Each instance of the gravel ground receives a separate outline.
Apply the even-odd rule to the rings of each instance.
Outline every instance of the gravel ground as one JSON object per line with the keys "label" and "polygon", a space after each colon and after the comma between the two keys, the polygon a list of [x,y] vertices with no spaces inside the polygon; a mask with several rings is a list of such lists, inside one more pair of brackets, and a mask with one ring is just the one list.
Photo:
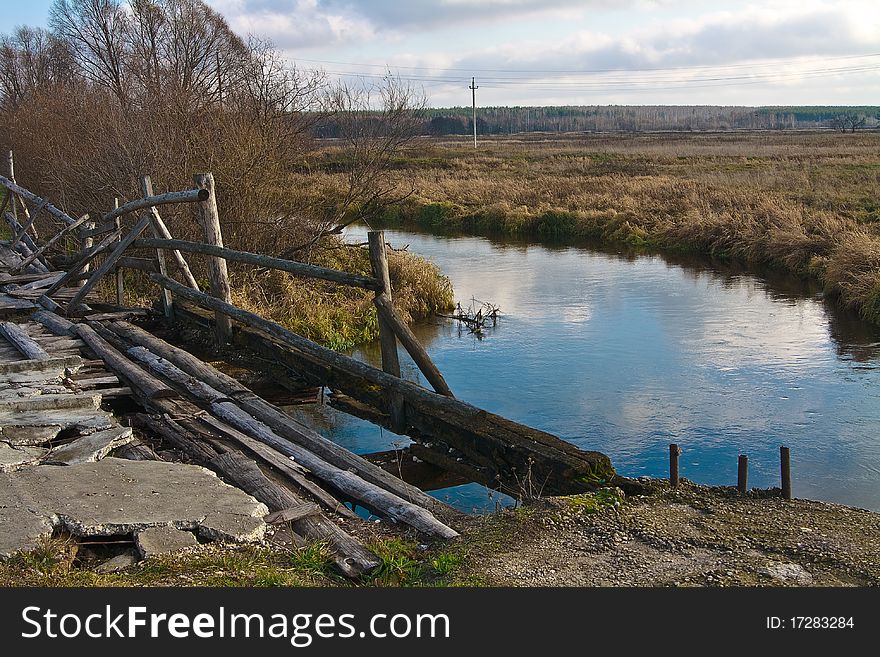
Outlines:
{"label": "gravel ground", "polygon": [[782,499],[777,491],[753,491],[742,497],[734,489],[704,487],[685,481],[675,490],[663,486],[656,495],[630,497],[622,503],[594,511],[578,503],[578,498],[557,498],[540,509],[510,511],[479,521],[468,540],[467,574],[488,585],[509,586],[869,586],[880,585],[880,514],[823,502]]}

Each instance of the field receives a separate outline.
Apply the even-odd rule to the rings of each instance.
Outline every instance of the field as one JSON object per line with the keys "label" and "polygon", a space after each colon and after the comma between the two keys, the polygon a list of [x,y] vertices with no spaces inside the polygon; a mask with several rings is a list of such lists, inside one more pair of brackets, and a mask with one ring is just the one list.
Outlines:
{"label": "field", "polygon": [[[476,152],[468,139],[420,139],[406,156],[396,159],[394,175],[401,194],[413,191],[402,203],[386,209],[383,220],[388,224],[417,226],[437,232],[459,230],[481,234],[510,234],[557,241],[590,240],[670,250],[697,252],[773,266],[821,281],[826,291],[874,322],[880,322],[880,132],[837,133],[833,132],[765,132],[529,135],[482,139]],[[323,151],[309,184],[332,189],[340,164],[332,147]]]}

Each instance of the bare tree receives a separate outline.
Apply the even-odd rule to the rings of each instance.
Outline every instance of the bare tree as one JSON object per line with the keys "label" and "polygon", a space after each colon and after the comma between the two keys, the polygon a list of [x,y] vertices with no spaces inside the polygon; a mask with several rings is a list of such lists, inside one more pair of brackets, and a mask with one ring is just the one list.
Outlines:
{"label": "bare tree", "polygon": [[303,245],[287,250],[291,253],[310,247],[323,237],[340,233],[357,220],[369,221],[379,216],[388,205],[402,201],[414,191],[401,195],[389,176],[392,162],[420,132],[426,100],[423,93],[389,72],[378,85],[355,85],[341,81],[333,88],[328,99],[334,132],[341,143],[341,150],[345,163],[345,185],[334,210],[317,225],[315,235]]}
{"label": "bare tree", "polygon": [[121,3],[117,0],[56,0],[50,11],[49,24],[54,33],[68,44],[75,53],[77,63],[83,75],[95,83],[109,89],[123,105],[127,105],[128,97],[126,67],[128,56],[127,41],[129,18]]}

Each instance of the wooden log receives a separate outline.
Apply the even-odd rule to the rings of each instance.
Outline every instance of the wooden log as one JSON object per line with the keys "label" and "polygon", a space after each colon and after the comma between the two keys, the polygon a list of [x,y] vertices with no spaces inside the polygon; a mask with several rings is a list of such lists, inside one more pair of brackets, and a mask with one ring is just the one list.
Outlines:
{"label": "wooden log", "polygon": [[137,366],[124,356],[94,331],[92,327],[82,324],[76,324],[75,331],[95,354],[115,373],[135,388],[143,392],[147,400],[151,399],[175,395],[175,391]]}
{"label": "wooden log", "polygon": [[[43,203],[44,199],[34,194],[28,190],[18,185],[13,181],[0,175],[0,185],[4,186],[10,192],[19,196],[35,205]],[[73,224],[76,220],[50,203],[46,203],[43,210],[66,225]]]}
{"label": "wooden log", "polygon": [[[223,247],[222,235],[213,176],[211,173],[195,174],[193,179],[196,187],[208,191],[209,197],[199,203],[199,215],[205,242],[216,247]],[[231,303],[231,294],[226,263],[225,259],[218,257],[210,257],[209,262],[209,273],[211,294],[216,298],[225,303]],[[222,312],[215,312],[215,327],[217,339],[220,344],[232,342],[232,326],[231,319]]]}
{"label": "wooden log", "polygon": [[[118,306],[123,306],[125,298],[124,289],[124,272],[117,260],[117,264],[114,270],[116,301]],[[120,230],[120,236],[121,234],[121,221],[120,217],[116,217],[113,221],[113,226],[114,230]],[[119,205],[119,201],[118,197],[114,197],[114,209],[118,209]],[[121,260],[122,256],[118,259]]]}
{"label": "wooden log", "polygon": [[302,490],[323,505],[327,510],[343,517],[354,518],[359,517],[341,501],[307,478],[308,471],[293,460],[265,444],[252,438],[229,425],[218,420],[210,415],[205,415],[199,419],[236,442],[258,458],[276,470]]}
{"label": "wooden log", "polygon": [[60,271],[40,272],[21,274],[20,273],[12,274],[10,269],[10,273],[4,272],[0,273],[0,285],[4,286],[9,284],[16,285],[29,283],[43,280],[50,277],[54,277],[65,272]]}
{"label": "wooden log", "polygon": [[[121,268],[133,269],[150,273],[158,272],[159,270],[155,259],[139,258],[125,256],[118,259],[118,266]],[[118,298],[116,302],[120,302]]]}
{"label": "wooden log", "polygon": [[[14,247],[33,226],[36,219],[42,211],[48,201],[44,200],[39,204],[38,204],[32,214],[27,213],[27,209],[23,203],[23,207],[26,213],[26,219],[23,223],[19,233],[14,236],[9,246]],[[36,228],[32,232],[36,233]]]}
{"label": "wooden log", "polygon": [[[310,514],[293,521],[293,530],[300,535],[311,540],[327,541],[334,554],[334,564],[340,572],[349,577],[360,577],[372,572],[381,566],[382,561],[358,541],[320,514]],[[291,491],[271,482],[250,459],[232,451],[217,456],[213,461],[213,465],[222,472],[225,477],[264,503],[272,511],[282,511],[290,508],[302,506],[305,502]]]}
{"label": "wooden log", "polygon": [[176,239],[139,239],[132,245],[136,248],[175,250],[183,252],[203,254],[230,261],[243,263],[287,272],[299,276],[321,279],[350,286],[373,290],[377,290],[380,286],[379,282],[373,278],[304,263],[277,258],[265,255],[239,251],[215,245]]}
{"label": "wooden log", "polygon": [[[193,291],[173,280],[153,274],[149,277],[160,285],[169,285],[178,297],[214,311],[219,311],[258,331],[259,341],[269,338],[275,346],[266,350],[281,362],[294,361],[300,374],[310,368],[320,374],[315,380],[326,383],[333,378],[333,386],[361,401],[368,399],[375,403],[375,387],[399,391],[407,401],[408,434],[417,439],[430,442],[443,430],[443,439],[472,459],[483,458],[486,463],[495,463],[492,475],[512,490],[528,472],[543,484],[546,494],[568,494],[590,490],[615,475],[609,457],[596,451],[584,451],[550,434],[511,421],[458,400],[441,395],[323,347],[274,323],[205,294]],[[437,420],[437,428],[431,428]]]}
{"label": "wooden log", "polygon": [[289,522],[295,522],[309,516],[315,515],[320,513],[320,509],[315,503],[305,503],[300,505],[271,513],[263,519],[268,524],[281,524]]}
{"label": "wooden log", "polygon": [[152,207],[169,204],[202,202],[208,199],[208,192],[202,189],[194,189],[175,192],[170,192],[158,195],[140,198],[120,206],[102,216],[102,222],[109,222],[115,219],[129,213]]}
{"label": "wooden log", "polygon": [[739,455],[738,460],[738,466],[737,489],[740,494],[746,494],[748,489],[748,455]]}
{"label": "wooden log", "polygon": [[[90,221],[82,225],[80,230],[81,248],[82,258],[86,255],[94,245],[94,240],[92,236],[87,234],[90,230],[95,228],[96,224]],[[90,260],[83,263],[81,271],[87,274],[91,269]],[[77,279],[77,284],[73,287],[81,287],[85,279]],[[119,233],[115,233],[115,237],[114,241],[118,241],[121,232],[121,228]],[[79,260],[73,263],[78,264]]]}
{"label": "wooden log", "polygon": [[114,221],[98,223],[90,223],[91,228],[86,228],[80,231],[80,238],[92,238],[102,236],[122,227],[116,219]]}
{"label": "wooden log", "polygon": [[86,266],[98,255],[111,247],[119,236],[119,232],[116,231],[104,237],[98,244],[86,249],[80,258],[70,267],[65,275],[55,283],[46,291],[45,296],[50,298],[56,291],[60,289],[85,269]]}
{"label": "wooden log", "polygon": [[247,435],[268,445],[285,455],[293,458],[315,476],[364,506],[412,527],[424,533],[443,538],[453,538],[459,534],[436,519],[430,512],[364,480],[352,473],[333,466],[306,449],[284,439],[230,401],[223,393],[192,377],[172,364],[142,347],[134,347],[125,352],[132,358],[146,365],[156,373],[184,387],[191,394],[208,403],[211,414]]}
{"label": "wooden log", "polygon": [[[203,441],[199,440],[192,434],[167,415],[163,417],[155,417],[143,413],[139,413],[128,416],[134,426],[150,431],[180,450],[199,465],[207,465],[217,456],[218,452]],[[166,399],[159,402],[164,403]]]}
{"label": "wooden log", "polygon": [[[20,252],[23,252],[28,257],[40,249],[27,233],[20,234],[22,226],[14,216],[9,212],[5,212],[3,215],[13,232],[21,235],[21,241],[13,247]],[[49,271],[50,267],[42,256],[38,256],[30,266],[35,267],[43,271]],[[21,247],[26,247],[24,252]]]}
{"label": "wooden log", "polygon": [[147,215],[142,218],[125,237],[121,239],[104,261],[94,272],[71,300],[68,304],[68,312],[77,310],[81,302],[99,280],[105,275],[114,269],[118,260],[131,243],[150,225],[151,218]]}
{"label": "wooden log", "polygon": [[680,481],[679,474],[679,461],[682,451],[680,447],[676,444],[669,444],[669,464],[670,476],[669,478],[671,487],[677,487]]}
{"label": "wooden log", "polygon": [[[170,325],[174,320],[174,314],[173,297],[170,291],[166,289],[160,289],[160,297],[166,322]],[[158,273],[167,276],[168,274],[164,251],[156,249],[156,265]],[[153,196],[152,182],[149,176],[146,175],[141,177],[140,183],[141,187],[141,191],[145,198]],[[157,212],[155,206],[150,206],[148,209],[149,220],[154,239],[159,237],[156,227],[156,223],[154,215]]]}
{"label": "wooden log", "polygon": [[21,353],[31,360],[49,360],[50,356],[20,325],[10,322],[0,322],[0,333]]}
{"label": "wooden log", "polygon": [[38,310],[31,315],[32,319],[40,323],[50,331],[56,335],[69,336],[75,335],[75,324],[55,313],[44,310]]}
{"label": "wooden log", "polygon": [[[154,238],[159,239],[173,239],[156,206],[151,206],[149,209],[152,219],[152,226]],[[193,289],[198,290],[200,289],[191,271],[187,262],[179,250],[172,249],[172,255],[186,282]],[[144,176],[142,179],[142,192],[147,196],[153,196],[153,190],[150,176]],[[157,248],[157,256],[161,257],[162,251]]]}
{"label": "wooden log", "polygon": [[[391,286],[388,265],[385,250],[384,231],[369,231],[368,236],[369,251],[373,275],[380,282],[382,289],[376,292],[391,300]],[[383,371],[400,379],[401,373],[395,333],[386,317],[380,313],[378,317],[378,322],[382,367]],[[404,400],[397,392],[389,391],[387,395],[388,399],[388,414],[392,428],[397,433],[405,433],[405,411]]]}
{"label": "wooden log", "polygon": [[443,376],[430,357],[409,328],[398,316],[390,299],[383,294],[375,296],[374,302],[379,313],[406,349],[422,373],[437,393],[449,397],[454,397]]}
{"label": "wooden log", "polygon": [[163,459],[156,454],[150,447],[139,441],[137,440],[115,449],[113,453],[113,457],[123,458],[128,460],[141,461],[162,461]]}
{"label": "wooden log", "polygon": [[781,477],[781,483],[782,495],[785,500],[792,500],[791,476],[790,459],[790,448],[785,446],[780,446],[780,453]]}
{"label": "wooden log", "polygon": [[234,399],[237,404],[254,417],[267,425],[284,438],[309,450],[336,467],[353,472],[362,478],[403,498],[426,508],[451,512],[451,508],[415,487],[388,473],[378,466],[349,451],[292,418],[256,395],[246,386],[182,349],[178,348],[132,324],[119,321],[107,325],[110,329],[133,345],[145,347],[154,354],[167,360],[183,371]]}

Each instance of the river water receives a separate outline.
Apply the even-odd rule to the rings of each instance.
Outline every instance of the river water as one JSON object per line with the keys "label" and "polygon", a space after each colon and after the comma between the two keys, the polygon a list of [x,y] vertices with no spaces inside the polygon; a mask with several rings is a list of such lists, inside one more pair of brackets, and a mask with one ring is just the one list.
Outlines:
{"label": "river water", "polygon": [[[479,340],[452,320],[438,319],[423,323],[415,329],[458,398],[528,425],[553,433],[583,448],[606,452],[621,475],[668,476],[668,443],[682,446],[681,475],[699,483],[736,485],[737,455],[748,454],[750,487],[779,486],[779,445],[791,447],[793,495],[880,510],[880,331],[824,300],[819,289],[776,273],[747,271],[703,260],[682,261],[669,256],[607,252],[585,247],[558,247],[469,236],[441,236],[389,230],[385,240],[435,261],[452,281],[458,300],[467,307],[472,297],[500,306],[502,319]],[[405,445],[409,440],[328,408],[317,408],[303,418],[355,452],[364,453]],[[510,500],[474,484],[433,493],[465,510],[486,510]],[[368,345],[354,352],[356,358],[380,364],[378,345]],[[420,380],[415,364],[402,352],[404,377]],[[349,229],[348,241],[365,241],[365,228]]]}

